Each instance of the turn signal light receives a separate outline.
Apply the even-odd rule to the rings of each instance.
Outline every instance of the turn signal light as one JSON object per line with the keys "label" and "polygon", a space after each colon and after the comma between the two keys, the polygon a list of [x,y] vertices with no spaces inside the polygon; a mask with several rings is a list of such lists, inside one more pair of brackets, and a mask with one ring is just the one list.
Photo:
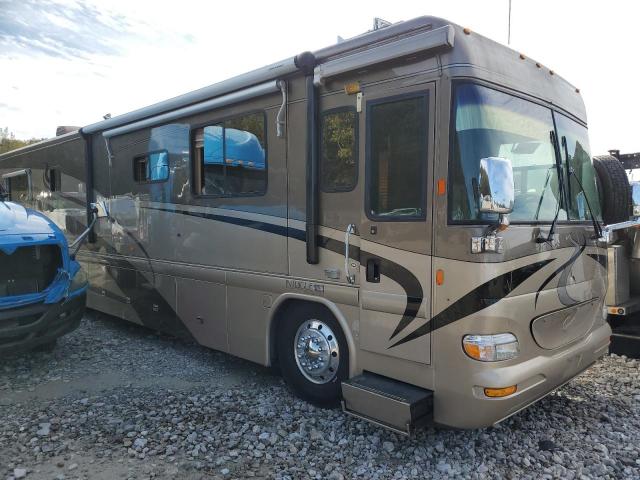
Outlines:
{"label": "turn signal light", "polygon": [[517,357],[519,353],[519,344],[517,339],[512,333],[500,333],[502,334],[484,335],[465,335],[462,342],[465,353],[473,359],[488,362],[507,360]]}
{"label": "turn signal light", "polygon": [[494,398],[505,397],[511,395],[515,393],[517,389],[517,385],[510,386],[501,388],[484,388],[484,394],[488,397]]}

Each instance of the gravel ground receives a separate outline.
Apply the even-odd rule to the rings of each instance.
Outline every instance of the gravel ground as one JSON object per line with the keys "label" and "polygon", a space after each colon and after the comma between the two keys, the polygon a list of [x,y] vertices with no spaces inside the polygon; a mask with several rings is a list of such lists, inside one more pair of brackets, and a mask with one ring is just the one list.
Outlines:
{"label": "gravel ground", "polygon": [[277,374],[271,370],[91,312],[77,331],[61,339],[53,353],[34,353],[0,363],[0,478],[57,479],[166,478],[323,478],[334,479],[353,478],[377,479],[466,477],[477,478],[640,478],[640,378],[638,361],[614,356],[608,357],[557,392],[499,426],[477,431],[424,430],[409,440],[344,415],[338,410],[320,410],[293,397]]}

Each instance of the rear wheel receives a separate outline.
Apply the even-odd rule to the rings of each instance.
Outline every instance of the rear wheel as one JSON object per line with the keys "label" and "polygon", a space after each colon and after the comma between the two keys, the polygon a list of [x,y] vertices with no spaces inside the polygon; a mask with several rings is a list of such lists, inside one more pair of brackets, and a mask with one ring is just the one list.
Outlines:
{"label": "rear wheel", "polygon": [[623,166],[615,157],[608,155],[594,157],[594,167],[597,173],[598,187],[602,210],[602,217],[605,224],[610,224],[629,220],[631,213],[631,192],[626,173]]}
{"label": "rear wheel", "polygon": [[348,349],[343,332],[334,316],[324,306],[304,305],[290,309],[280,323],[277,336],[277,349],[280,368],[284,379],[297,396],[312,403],[322,406],[332,406],[338,403],[341,396],[341,382],[348,377]]}

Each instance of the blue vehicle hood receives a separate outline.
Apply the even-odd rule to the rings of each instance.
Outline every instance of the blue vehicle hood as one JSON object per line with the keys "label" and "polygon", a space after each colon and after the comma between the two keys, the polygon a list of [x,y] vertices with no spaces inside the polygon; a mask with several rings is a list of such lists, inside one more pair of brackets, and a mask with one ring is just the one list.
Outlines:
{"label": "blue vehicle hood", "polygon": [[19,248],[25,246],[48,245],[59,245],[62,255],[62,265],[52,283],[43,292],[12,296],[0,296],[0,310],[42,302],[46,304],[56,303],[69,296],[69,289],[73,276],[81,269],[77,261],[70,259],[68,245],[63,233],[58,227],[43,214],[11,202],[0,201],[0,252],[6,255],[11,255]]}
{"label": "blue vehicle hood", "polygon": [[58,229],[48,218],[38,212],[23,207],[12,202],[4,202],[0,201],[0,236],[8,235],[55,234]]}

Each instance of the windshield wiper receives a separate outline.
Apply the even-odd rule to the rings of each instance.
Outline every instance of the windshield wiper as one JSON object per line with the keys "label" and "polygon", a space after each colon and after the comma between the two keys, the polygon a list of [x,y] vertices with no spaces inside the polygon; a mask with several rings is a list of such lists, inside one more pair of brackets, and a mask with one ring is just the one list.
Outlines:
{"label": "windshield wiper", "polygon": [[536,243],[549,243],[552,241],[562,204],[564,199],[566,205],[566,197],[564,187],[563,174],[561,166],[561,156],[558,142],[554,130],[550,130],[550,139],[554,148],[556,163],[556,167],[558,175],[558,181],[559,195],[556,212],[555,216],[550,226],[550,228],[546,238],[542,237],[541,232],[536,239]]}
{"label": "windshield wiper", "polygon": [[534,219],[537,221],[539,217],[541,206],[543,202],[544,196],[548,187],[551,175],[551,170],[552,166],[547,170],[547,174],[546,177],[541,196],[540,197],[537,207],[536,212]]}
{"label": "windshield wiper", "polygon": [[[567,142],[566,136],[562,136],[562,144],[564,151],[565,156],[565,160],[567,165],[568,174],[573,176],[576,180],[584,197],[594,229],[595,233],[594,239],[602,237],[602,228],[600,224],[597,220],[589,203],[587,195],[585,190],[580,180],[574,170],[569,164],[569,158]],[[570,189],[570,178],[568,178],[568,184]]]}

